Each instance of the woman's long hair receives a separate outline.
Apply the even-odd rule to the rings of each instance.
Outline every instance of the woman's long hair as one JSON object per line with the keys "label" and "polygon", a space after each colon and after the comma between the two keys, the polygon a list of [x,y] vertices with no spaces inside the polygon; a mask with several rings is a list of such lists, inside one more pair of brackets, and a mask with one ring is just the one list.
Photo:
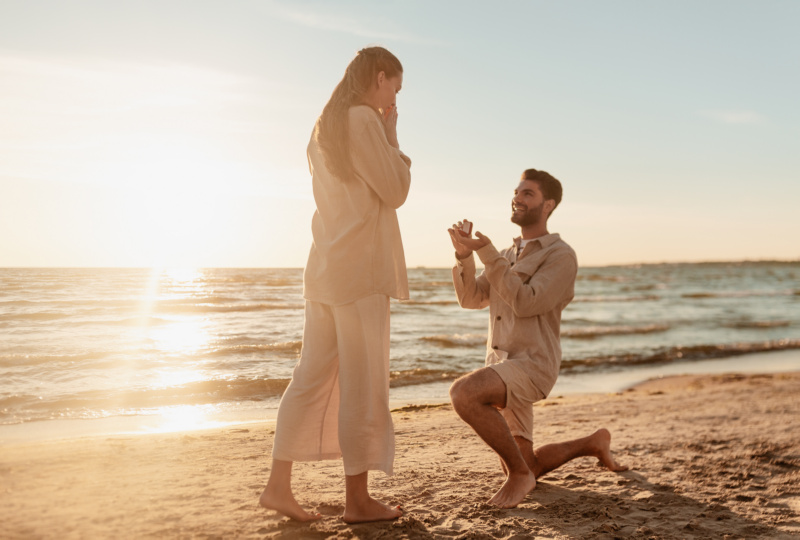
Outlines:
{"label": "woman's long hair", "polygon": [[369,47],[360,50],[348,66],[342,79],[335,88],[318,121],[314,135],[319,145],[328,170],[341,180],[346,181],[355,176],[350,152],[349,129],[349,110],[352,106],[362,104],[371,87],[375,83],[378,73],[383,71],[388,79],[403,72],[401,62],[389,51],[381,47]]}

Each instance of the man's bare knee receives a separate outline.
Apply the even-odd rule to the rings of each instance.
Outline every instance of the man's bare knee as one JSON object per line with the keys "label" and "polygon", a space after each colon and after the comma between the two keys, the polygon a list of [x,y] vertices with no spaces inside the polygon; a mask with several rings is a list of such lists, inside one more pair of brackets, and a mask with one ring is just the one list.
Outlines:
{"label": "man's bare knee", "polygon": [[457,413],[470,401],[470,395],[466,388],[469,384],[465,377],[461,377],[452,384],[449,391],[451,402]]}
{"label": "man's bare knee", "polygon": [[502,380],[494,371],[487,368],[483,368],[461,377],[452,384],[450,390],[451,402],[458,413],[458,407],[463,407],[469,404],[491,405],[501,407],[505,406],[505,384]]}

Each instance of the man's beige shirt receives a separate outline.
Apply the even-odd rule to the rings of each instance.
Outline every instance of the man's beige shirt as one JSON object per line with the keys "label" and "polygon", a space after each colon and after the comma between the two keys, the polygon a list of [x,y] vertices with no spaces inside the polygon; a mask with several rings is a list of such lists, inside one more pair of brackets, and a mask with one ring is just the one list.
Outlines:
{"label": "man's beige shirt", "polygon": [[368,105],[351,107],[349,114],[350,145],[355,177],[342,181],[329,172],[313,134],[308,147],[307,154],[317,209],[312,220],[313,242],[304,274],[304,297],[309,300],[332,305],[346,304],[373,294],[382,294],[399,299],[408,299],[408,283],[402,242],[396,211],[405,201],[410,187],[410,159],[388,142],[380,115]]}
{"label": "man's beige shirt", "polygon": [[490,314],[487,345],[487,365],[502,351],[508,352],[508,358],[526,359],[521,364],[532,384],[546,397],[556,382],[561,362],[560,330],[561,312],[574,297],[574,284],[577,273],[577,259],[574,250],[556,234],[549,234],[528,243],[518,258],[516,252],[521,238],[515,238],[513,246],[499,253],[491,243],[476,251],[485,268],[477,278],[474,256],[459,260],[453,270],[453,279],[459,303],[464,308],[480,309],[489,306]]}

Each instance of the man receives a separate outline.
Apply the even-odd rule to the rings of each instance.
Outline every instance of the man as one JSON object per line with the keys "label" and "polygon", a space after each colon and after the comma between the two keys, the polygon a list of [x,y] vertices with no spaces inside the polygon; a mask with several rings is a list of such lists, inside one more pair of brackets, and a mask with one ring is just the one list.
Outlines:
{"label": "man", "polygon": [[[628,470],[616,462],[610,452],[610,433],[603,428],[584,438],[539,447],[534,452],[532,440],[533,414],[532,403],[546,398],[555,383],[561,363],[560,330],[561,312],[573,298],[577,265],[576,252],[557,235],[548,233],[547,220],[562,199],[562,188],[559,181],[546,172],[528,168],[523,174],[512,200],[512,222],[520,226],[521,234],[508,249],[498,252],[487,237],[476,231],[476,239],[462,230],[469,222],[460,222],[448,230],[456,253],[457,263],[453,270],[453,279],[460,306],[478,310],[489,305],[490,313],[486,366],[456,380],[449,391],[455,410],[500,457],[507,479],[499,491],[489,500],[490,504],[505,508],[516,507],[536,485],[536,478],[579,456],[593,456],[612,471]],[[486,268],[477,279],[473,252],[477,253]]]}

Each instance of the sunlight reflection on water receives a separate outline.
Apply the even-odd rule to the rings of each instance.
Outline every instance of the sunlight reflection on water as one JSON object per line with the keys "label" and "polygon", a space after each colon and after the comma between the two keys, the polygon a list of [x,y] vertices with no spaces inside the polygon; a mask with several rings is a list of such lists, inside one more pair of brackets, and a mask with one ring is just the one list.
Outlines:
{"label": "sunlight reflection on water", "polygon": [[[154,344],[158,350],[168,355],[190,356],[209,347],[212,336],[208,329],[208,319],[189,315],[185,316],[171,316],[164,325],[144,328],[143,338]],[[146,293],[142,301],[140,315],[143,320],[150,320],[156,306],[163,297],[162,291],[170,291],[173,297],[193,298],[205,294],[205,287],[202,282],[203,274],[200,270],[179,268],[171,269],[160,269],[154,268],[151,272]],[[203,380],[206,376],[205,372],[182,365],[159,370],[157,379],[149,386],[153,388],[162,388],[182,385]]]}
{"label": "sunlight reflection on water", "polygon": [[182,406],[162,407],[158,409],[158,414],[162,419],[156,424],[147,428],[147,432],[158,433],[199,430],[225,426],[229,423],[216,420],[212,420],[208,417],[218,412],[218,408],[213,405],[180,405]]}
{"label": "sunlight reflection on water", "polygon": [[162,326],[148,329],[148,337],[154,341],[160,351],[172,353],[190,354],[209,346],[210,336],[205,327],[206,321],[186,319],[169,323]]}

